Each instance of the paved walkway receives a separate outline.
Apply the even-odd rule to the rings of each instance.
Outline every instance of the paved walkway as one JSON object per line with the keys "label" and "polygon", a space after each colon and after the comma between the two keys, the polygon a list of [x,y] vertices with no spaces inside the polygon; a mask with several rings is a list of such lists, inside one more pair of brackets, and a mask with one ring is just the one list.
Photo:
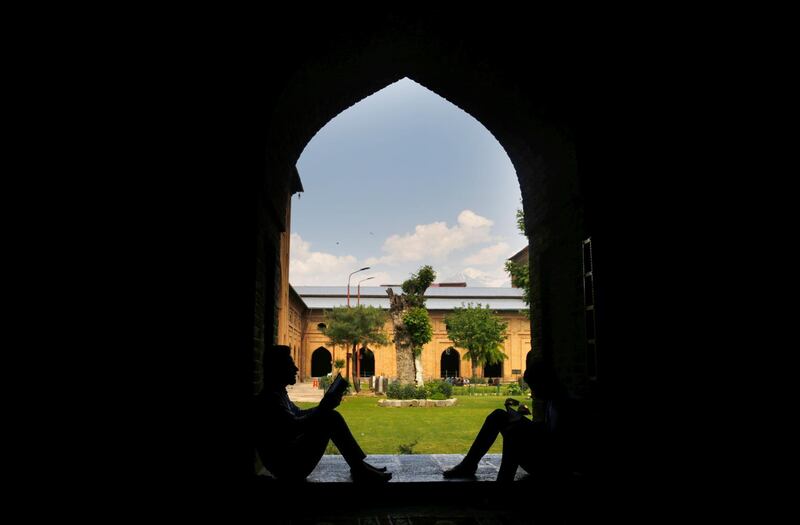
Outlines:
{"label": "paved walkway", "polygon": [[[464,459],[462,454],[416,454],[412,455],[369,455],[367,461],[376,466],[386,466],[393,476],[389,483],[353,485],[346,462],[340,455],[325,455],[304,484],[283,483],[268,479],[269,475],[264,469],[259,477],[263,482],[259,489],[264,498],[257,507],[261,521],[277,525],[538,525],[557,523],[594,523],[595,505],[586,502],[596,492],[574,484],[564,487],[537,485],[534,477],[518,468],[514,484],[494,483],[501,459],[501,454],[487,454],[481,462],[475,479],[444,480],[441,473]],[[556,499],[563,494],[564,500]]]}
{"label": "paved walkway", "polygon": [[324,391],[318,388],[313,386],[312,382],[304,382],[293,385],[288,385],[286,389],[290,400],[294,402],[310,402],[319,403],[324,394]]}
{"label": "paved walkway", "polygon": [[[389,483],[441,482],[454,483],[469,481],[487,482],[496,480],[500,464],[501,454],[487,454],[481,461],[474,480],[468,480],[459,479],[449,480],[442,477],[442,472],[454,466],[463,459],[464,454],[414,454],[412,455],[371,455],[365,460],[375,466],[386,466],[393,476]],[[307,482],[326,483],[351,483],[349,467],[341,455],[325,455],[312,473],[307,477]],[[526,472],[520,468],[517,472],[515,479],[519,480],[527,476]],[[264,469],[260,474],[269,475]]]}

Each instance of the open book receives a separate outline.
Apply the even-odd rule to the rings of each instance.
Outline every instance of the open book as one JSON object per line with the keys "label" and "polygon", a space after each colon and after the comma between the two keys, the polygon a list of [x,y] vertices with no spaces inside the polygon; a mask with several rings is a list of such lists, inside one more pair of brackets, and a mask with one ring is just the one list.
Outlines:
{"label": "open book", "polygon": [[348,381],[342,377],[339,372],[327,390],[325,395],[334,395],[339,396],[344,394],[349,385]]}

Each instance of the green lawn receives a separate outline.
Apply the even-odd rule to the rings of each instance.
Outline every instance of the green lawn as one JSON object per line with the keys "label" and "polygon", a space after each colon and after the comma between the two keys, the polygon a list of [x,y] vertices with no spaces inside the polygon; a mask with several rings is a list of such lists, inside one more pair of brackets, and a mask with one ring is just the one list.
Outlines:
{"label": "green lawn", "polygon": [[[466,453],[485,418],[493,409],[503,408],[503,403],[507,396],[459,397],[455,407],[416,407],[394,408],[377,406],[377,397],[354,397],[346,396],[337,410],[342,414],[366,454],[398,454],[399,445],[418,441],[413,448],[414,453],[428,454],[435,453]],[[502,435],[491,448],[490,453],[500,453],[502,449]],[[532,409],[532,401],[524,396],[514,397],[525,403]],[[316,403],[297,403],[302,408],[312,408]]]}

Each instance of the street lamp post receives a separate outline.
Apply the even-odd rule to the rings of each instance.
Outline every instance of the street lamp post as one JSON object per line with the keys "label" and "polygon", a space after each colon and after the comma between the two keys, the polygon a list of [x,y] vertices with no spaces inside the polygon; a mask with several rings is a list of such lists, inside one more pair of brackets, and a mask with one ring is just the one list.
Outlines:
{"label": "street lamp post", "polygon": [[[360,269],[353,272],[348,276],[347,293],[347,307],[350,308],[350,280],[353,274],[369,269],[371,267],[364,267]],[[352,357],[353,359],[353,369],[355,373],[357,364],[355,343],[353,343]],[[347,369],[346,373],[349,377],[350,369],[349,371],[350,357],[351,353],[347,353]]]}
{"label": "street lamp post", "polygon": [[360,286],[361,282],[363,282],[367,280],[374,279],[374,276],[360,280],[358,283],[357,294],[357,305],[360,305]]}
{"label": "street lamp post", "polygon": [[[363,356],[361,350],[354,347],[354,368],[357,380],[360,381],[360,362]],[[357,293],[357,305],[360,305],[360,286],[361,282],[375,278],[374,276],[363,279],[358,282]]]}
{"label": "street lamp post", "polygon": [[353,274],[369,269],[371,268],[369,267],[365,267],[351,273],[348,277],[347,292],[347,305],[349,308],[350,304],[350,292],[349,294],[350,286],[350,279]]}

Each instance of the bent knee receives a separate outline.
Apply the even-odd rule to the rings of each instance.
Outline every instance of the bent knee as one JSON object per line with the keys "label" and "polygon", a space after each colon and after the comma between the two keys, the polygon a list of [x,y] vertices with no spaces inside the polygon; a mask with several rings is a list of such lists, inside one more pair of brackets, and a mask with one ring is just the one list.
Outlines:
{"label": "bent knee", "polygon": [[324,421],[334,424],[343,423],[344,419],[342,415],[338,412],[334,410],[329,410],[331,411],[326,411],[321,414]]}
{"label": "bent knee", "polygon": [[509,417],[507,411],[500,409],[496,409],[490,413],[487,417],[486,419],[489,420],[505,420]]}

